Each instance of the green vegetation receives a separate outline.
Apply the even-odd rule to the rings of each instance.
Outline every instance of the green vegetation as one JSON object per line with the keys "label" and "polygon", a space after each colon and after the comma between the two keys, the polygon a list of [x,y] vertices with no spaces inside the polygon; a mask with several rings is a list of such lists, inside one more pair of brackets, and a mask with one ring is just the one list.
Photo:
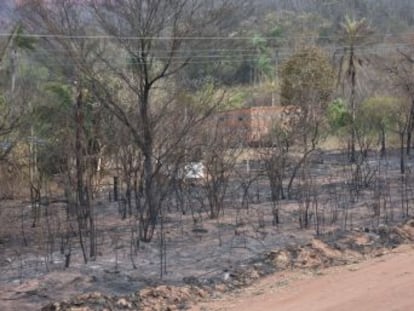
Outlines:
{"label": "green vegetation", "polygon": [[282,66],[280,75],[282,80],[281,91],[281,105],[299,105],[305,108],[308,105],[317,105],[320,110],[325,111],[328,103],[333,93],[335,84],[334,83],[335,74],[333,68],[325,54],[319,48],[313,47],[306,47],[296,53],[285,63]]}

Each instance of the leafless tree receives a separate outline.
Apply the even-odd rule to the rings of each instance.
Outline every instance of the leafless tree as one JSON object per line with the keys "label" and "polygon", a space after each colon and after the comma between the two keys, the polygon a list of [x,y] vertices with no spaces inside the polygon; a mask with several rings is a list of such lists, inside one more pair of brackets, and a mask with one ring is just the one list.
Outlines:
{"label": "leafless tree", "polygon": [[210,212],[210,218],[214,219],[219,217],[221,212],[224,212],[224,202],[228,191],[230,180],[235,177],[233,173],[237,164],[237,160],[243,146],[243,128],[234,128],[222,126],[216,117],[209,121],[208,125],[210,129],[204,133],[203,162],[206,168],[206,179],[204,183],[204,187],[208,201]]}
{"label": "leafless tree", "polygon": [[293,132],[293,128],[282,127],[281,123],[277,124],[275,119],[274,125],[266,143],[271,146],[264,146],[261,150],[261,159],[265,165],[265,173],[268,179],[271,193],[271,198],[273,206],[272,212],[273,214],[273,225],[277,225],[280,223],[279,214],[279,201],[285,198],[284,186],[283,182],[287,175],[287,170],[291,156],[289,153],[289,148],[293,142],[294,138]]}

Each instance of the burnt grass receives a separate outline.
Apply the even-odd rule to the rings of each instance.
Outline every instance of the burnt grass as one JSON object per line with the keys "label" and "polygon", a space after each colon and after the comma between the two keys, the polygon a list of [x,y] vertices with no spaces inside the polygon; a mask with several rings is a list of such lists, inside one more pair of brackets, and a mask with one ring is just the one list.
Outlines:
{"label": "burnt grass", "polygon": [[[151,243],[131,243],[131,230],[135,224],[131,218],[121,219],[118,202],[108,202],[106,188],[95,201],[98,243],[98,256],[84,265],[76,237],[73,238],[71,267],[64,269],[64,258],[59,249],[60,234],[65,226],[63,203],[49,203],[38,226],[32,229],[30,203],[16,200],[2,202],[0,236],[0,310],[38,309],[44,306],[43,310],[69,310],[74,306],[90,307],[86,310],[102,310],[104,306],[109,310],[154,310],[185,309],[198,300],[213,297],[219,293],[247,286],[259,278],[282,270],[295,268],[314,269],[359,261],[368,256],[380,254],[403,243],[411,243],[414,237],[411,219],[413,200],[413,177],[410,170],[411,158],[407,162],[407,172],[402,180],[399,171],[399,157],[392,154],[384,161],[372,155],[358,169],[346,161],[346,154],[333,153],[320,153],[310,161],[312,184],[311,198],[318,204],[310,205],[308,228],[300,228],[299,219],[306,202],[301,183],[296,183],[291,198],[278,202],[281,223],[274,226],[268,181],[262,174],[250,187],[248,209],[241,205],[240,181],[232,177],[223,215],[216,219],[209,219],[207,210],[194,199],[193,214],[189,208],[185,215],[172,204],[164,219],[166,261],[162,279],[160,277],[160,231],[158,227]],[[357,173],[363,182],[358,186],[354,181]]]}

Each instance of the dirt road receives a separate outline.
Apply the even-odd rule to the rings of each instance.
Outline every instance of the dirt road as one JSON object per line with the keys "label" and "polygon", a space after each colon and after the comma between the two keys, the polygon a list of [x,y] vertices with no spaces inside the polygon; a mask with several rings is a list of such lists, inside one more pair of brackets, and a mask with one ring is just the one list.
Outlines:
{"label": "dirt road", "polygon": [[347,311],[351,310],[356,311],[381,311],[414,310],[414,246],[402,246],[389,254],[354,265],[331,268],[317,272],[310,273],[298,272],[287,272],[268,277],[262,280],[254,286],[232,295],[220,297],[221,298],[195,307],[193,311],[204,311],[208,310],[267,311],[275,310],[280,311]]}

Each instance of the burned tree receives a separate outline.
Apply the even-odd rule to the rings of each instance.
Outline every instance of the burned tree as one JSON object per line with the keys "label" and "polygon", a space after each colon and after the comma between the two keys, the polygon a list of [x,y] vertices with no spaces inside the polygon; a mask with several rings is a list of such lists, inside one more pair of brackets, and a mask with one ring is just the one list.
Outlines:
{"label": "burned tree", "polygon": [[[210,2],[181,0],[177,1],[153,1],[145,0],[123,1],[96,0],[83,4],[74,4],[71,0],[55,3],[35,2],[32,6],[32,15],[35,15],[38,27],[43,27],[49,34],[53,34],[63,42],[63,46],[68,49],[68,55],[98,101],[102,104],[127,127],[133,138],[133,142],[142,154],[142,204],[140,213],[141,237],[143,241],[151,241],[163,200],[163,190],[165,186],[160,180],[161,167],[167,162],[170,155],[184,138],[191,127],[195,126],[211,109],[204,109],[202,114],[188,118],[173,131],[166,132],[161,129],[168,124],[178,105],[176,98],[177,91],[173,77],[188,64],[193,56],[192,49],[201,44],[206,45],[208,37],[222,32],[219,26],[228,11],[236,7],[229,1]],[[75,9],[77,15],[65,14]],[[79,53],[79,47],[85,47],[84,53]],[[58,17],[62,17],[64,25],[58,21]],[[83,25],[81,30],[78,25]],[[96,38],[101,38],[98,43]]]}

